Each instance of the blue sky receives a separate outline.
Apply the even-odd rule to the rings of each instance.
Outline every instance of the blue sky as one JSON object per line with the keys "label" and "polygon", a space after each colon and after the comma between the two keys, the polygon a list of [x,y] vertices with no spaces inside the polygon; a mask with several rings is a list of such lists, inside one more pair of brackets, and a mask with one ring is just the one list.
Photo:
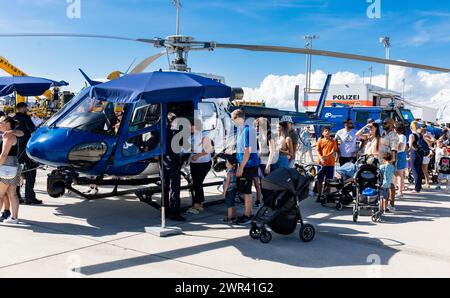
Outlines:
{"label": "blue sky", "polygon": [[[392,58],[439,66],[450,67],[450,3],[446,1],[430,0],[426,1],[416,0],[407,1],[381,0],[381,19],[369,19],[366,14],[368,4],[366,0],[248,0],[244,1],[230,0],[183,0],[181,33],[193,36],[198,40],[212,40],[225,43],[240,43],[297,46],[304,47],[303,35],[308,34],[320,35],[320,40],[315,42],[315,48],[383,57],[385,51],[378,41],[380,36],[387,35],[392,39]],[[173,35],[175,30],[175,9],[170,0],[81,0],[81,19],[70,19],[66,17],[67,0],[3,0],[0,22],[0,33],[54,32],[89,33],[148,38]],[[60,80],[70,81],[72,90],[80,88],[84,82],[77,70],[80,66],[93,77],[104,77],[113,70],[126,70],[134,58],[140,60],[159,51],[144,44],[120,41],[56,38],[30,38],[16,39],[2,38],[0,42],[0,54],[31,75],[38,75]],[[305,57],[300,55],[264,53],[255,53],[237,50],[217,50],[213,52],[199,52],[191,54],[189,63],[193,71],[224,75],[231,86],[257,87],[268,74],[291,75],[305,72]],[[359,74],[368,73],[369,63],[320,58],[315,58],[313,67],[327,72],[348,71]],[[167,68],[167,59],[163,58],[149,69]],[[384,73],[384,66],[374,65],[375,74]]]}

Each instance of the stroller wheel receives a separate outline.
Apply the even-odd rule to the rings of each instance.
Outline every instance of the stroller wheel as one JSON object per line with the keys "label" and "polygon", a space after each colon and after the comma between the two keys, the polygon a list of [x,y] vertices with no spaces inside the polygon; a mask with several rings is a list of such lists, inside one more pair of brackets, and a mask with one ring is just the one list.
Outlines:
{"label": "stroller wheel", "polygon": [[376,214],[372,215],[372,219],[371,217],[372,221],[372,222],[376,223],[378,220],[378,216],[379,215]]}
{"label": "stroller wheel", "polygon": [[308,224],[304,224],[306,225],[302,225],[300,229],[299,235],[302,241],[307,242],[309,242],[313,240],[315,236],[315,229],[312,225]]}
{"label": "stroller wheel", "polygon": [[343,205],[342,204],[338,202],[336,205],[336,208],[338,211],[342,211],[343,209]]}
{"label": "stroller wheel", "polygon": [[252,227],[250,230],[249,234],[251,238],[256,240],[260,238],[260,233],[261,233],[260,229],[256,227]]}
{"label": "stroller wheel", "polygon": [[272,234],[268,231],[266,230],[262,230],[260,234],[260,238],[259,238],[262,243],[266,244],[270,243],[272,239]]}
{"label": "stroller wheel", "polygon": [[356,223],[358,220],[358,214],[359,213],[355,212],[353,214],[353,221]]}

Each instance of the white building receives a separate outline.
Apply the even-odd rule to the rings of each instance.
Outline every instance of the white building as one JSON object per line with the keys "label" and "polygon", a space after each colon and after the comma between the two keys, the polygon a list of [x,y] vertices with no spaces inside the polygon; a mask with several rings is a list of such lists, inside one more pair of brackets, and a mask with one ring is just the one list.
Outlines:
{"label": "white building", "polygon": [[[383,106],[391,102],[393,98],[401,97],[400,93],[380,87],[368,84],[338,84],[334,85],[330,85],[327,95],[326,104],[327,108],[333,104],[343,104],[351,106]],[[322,90],[311,90],[311,92],[305,92],[303,103],[303,107],[308,111],[314,111],[317,106]]]}

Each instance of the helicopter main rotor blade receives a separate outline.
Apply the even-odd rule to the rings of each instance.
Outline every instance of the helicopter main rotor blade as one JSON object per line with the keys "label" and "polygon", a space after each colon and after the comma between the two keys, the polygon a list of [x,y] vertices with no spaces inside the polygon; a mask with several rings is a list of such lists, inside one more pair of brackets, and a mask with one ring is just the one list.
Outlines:
{"label": "helicopter main rotor blade", "polygon": [[105,35],[89,34],[80,34],[60,33],[19,33],[15,34],[0,34],[0,37],[12,38],[21,37],[64,37],[87,38],[108,39],[119,40],[139,42],[150,44],[154,44],[154,41],[150,39],[138,39],[122,37]]}
{"label": "helicopter main rotor blade", "polygon": [[167,52],[165,51],[164,51],[157,54],[151,56],[147,58],[138,64],[130,73],[130,74],[134,74],[141,73],[152,63],[161,57]]}
{"label": "helicopter main rotor blade", "polygon": [[366,56],[345,53],[311,49],[290,47],[272,46],[251,45],[237,44],[227,44],[215,43],[215,48],[234,49],[240,49],[252,51],[273,52],[300,54],[312,55],[356,60],[386,64],[420,69],[441,72],[450,72],[450,69],[413,63],[406,62]]}

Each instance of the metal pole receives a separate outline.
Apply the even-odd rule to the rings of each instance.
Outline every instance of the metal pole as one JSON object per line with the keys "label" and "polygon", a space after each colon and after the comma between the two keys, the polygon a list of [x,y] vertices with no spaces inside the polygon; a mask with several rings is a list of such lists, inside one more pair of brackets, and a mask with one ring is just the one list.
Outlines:
{"label": "metal pole", "polygon": [[309,79],[309,55],[307,55],[306,58],[306,73],[305,84],[305,88],[306,92],[309,92],[309,85],[308,87]]}
{"label": "metal pole", "polygon": [[[164,125],[166,121],[167,118],[163,117],[161,117],[161,122],[160,126],[161,126],[160,130],[161,140],[160,149],[161,147],[160,169],[161,181],[161,228],[166,228],[165,207],[165,177],[164,156],[164,150],[166,142],[166,137],[167,137],[164,133]],[[164,108],[162,103],[160,109],[162,113],[162,115],[164,115],[163,110]]]}
{"label": "metal pole", "polygon": [[[390,72],[389,74],[390,68],[390,67],[387,63],[386,66],[386,89],[389,89],[389,78]],[[390,60],[390,47],[388,46],[386,46],[386,59],[389,60]]]}
{"label": "metal pole", "polygon": [[[308,80],[309,92],[311,88],[311,84],[312,70],[312,55],[309,55],[309,79],[308,77],[309,81]],[[313,45],[313,44],[311,39],[310,48],[311,50]]]}

